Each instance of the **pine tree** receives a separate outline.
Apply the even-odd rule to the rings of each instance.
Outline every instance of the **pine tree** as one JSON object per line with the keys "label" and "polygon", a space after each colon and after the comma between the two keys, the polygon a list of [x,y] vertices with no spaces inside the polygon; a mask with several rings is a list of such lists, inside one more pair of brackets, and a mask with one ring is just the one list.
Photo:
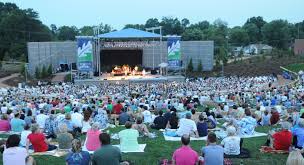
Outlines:
{"label": "pine tree", "polygon": [[48,76],[47,73],[48,75],[47,70],[44,64],[41,71],[41,76],[39,77],[44,78],[46,78]]}
{"label": "pine tree", "polygon": [[40,74],[41,76],[40,71],[40,70],[38,66],[35,68],[35,75],[36,79],[40,79]]}
{"label": "pine tree", "polygon": [[193,72],[193,66],[192,57],[189,62],[187,67],[188,71],[189,72]]}
{"label": "pine tree", "polygon": [[48,76],[52,75],[52,64],[50,64],[47,71],[48,75]]}
{"label": "pine tree", "polygon": [[203,69],[201,60],[200,59],[198,65],[197,70],[198,72],[202,72]]}

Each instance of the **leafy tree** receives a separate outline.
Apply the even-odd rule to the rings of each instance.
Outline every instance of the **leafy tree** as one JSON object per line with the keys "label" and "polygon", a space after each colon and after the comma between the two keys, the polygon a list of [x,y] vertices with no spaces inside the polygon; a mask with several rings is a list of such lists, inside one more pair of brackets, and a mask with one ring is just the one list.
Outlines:
{"label": "leafy tree", "polygon": [[70,26],[61,26],[60,28],[59,26],[58,33],[58,39],[64,41],[69,40],[74,41],[75,39],[75,35],[76,37],[79,33],[79,29],[78,31],[77,27],[73,26],[69,27]]}
{"label": "leafy tree", "polygon": [[190,21],[186,18],[185,18],[181,20],[181,24],[184,29],[187,28],[190,23]]}
{"label": "leafy tree", "polygon": [[252,17],[247,20],[245,24],[245,25],[248,24],[254,24],[258,29],[258,33],[256,37],[255,35],[255,39],[258,41],[262,41],[263,37],[262,32],[262,27],[268,22],[264,21],[263,17],[259,16],[257,17]]}
{"label": "leafy tree", "polygon": [[218,57],[220,61],[221,61],[223,65],[226,65],[228,61],[228,55],[226,50],[223,46],[219,48],[219,52]]}
{"label": "leafy tree", "polygon": [[190,25],[189,28],[197,28],[203,31],[204,30],[208,29],[210,27],[210,23],[207,21],[200,21],[200,22],[193,24]]}
{"label": "leafy tree", "polygon": [[235,27],[231,29],[229,35],[229,40],[230,40],[229,42],[238,46],[244,46],[248,44],[249,42],[249,38],[248,34],[245,29],[244,29],[240,27]]}
{"label": "leafy tree", "polygon": [[161,23],[160,21],[160,25],[163,27],[163,31],[164,35],[181,35],[183,32],[183,28],[181,24],[181,23],[178,18],[168,17],[163,17]]}
{"label": "leafy tree", "polygon": [[199,72],[202,72],[203,69],[202,62],[200,59],[197,67],[197,71]]}
{"label": "leafy tree", "polygon": [[147,20],[145,24],[145,28],[148,28],[160,26],[158,25],[160,24],[157,18],[151,18]]}
{"label": "leafy tree", "polygon": [[48,77],[49,76],[52,75],[53,71],[52,72],[53,68],[52,70],[53,67],[51,63],[48,67],[47,72]]}
{"label": "leafy tree", "polygon": [[40,79],[41,77],[40,78],[41,74],[39,67],[37,66],[35,69],[35,77],[36,79]]}
{"label": "leafy tree", "polygon": [[257,43],[258,40],[259,42],[258,34],[259,36],[259,31],[258,27],[255,24],[251,23],[247,23],[249,24],[245,24],[243,27],[243,28],[247,33],[249,38],[249,42],[252,43]]}
{"label": "leafy tree", "polygon": [[291,25],[285,20],[274,20],[269,23],[265,24],[262,29],[262,32],[266,43],[277,48],[286,49],[289,47],[289,43],[291,42],[291,29],[289,25]]}
{"label": "leafy tree", "polygon": [[124,29],[131,28],[142,30],[145,30],[145,25],[141,24],[126,24],[124,28]]}
{"label": "leafy tree", "polygon": [[46,78],[48,75],[47,70],[44,64],[42,68],[40,75],[41,73],[40,78]]}
{"label": "leafy tree", "polygon": [[93,36],[94,34],[94,27],[92,26],[83,26],[83,27],[79,29],[79,31],[80,35],[85,36]]}
{"label": "leafy tree", "polygon": [[203,40],[203,34],[201,30],[197,28],[193,28],[195,29],[186,29],[182,35],[182,40],[187,41],[196,41]]}
{"label": "leafy tree", "polygon": [[192,58],[191,58],[188,64],[187,69],[188,72],[193,72],[193,65]]}

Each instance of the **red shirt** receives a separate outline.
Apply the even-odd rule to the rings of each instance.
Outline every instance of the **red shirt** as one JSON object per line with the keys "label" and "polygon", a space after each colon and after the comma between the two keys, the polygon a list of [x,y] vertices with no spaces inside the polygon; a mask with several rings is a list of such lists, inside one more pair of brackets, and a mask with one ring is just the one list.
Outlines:
{"label": "red shirt", "polygon": [[0,120],[0,131],[6,131],[4,132],[10,131],[11,127],[10,126],[10,122],[7,120]]}
{"label": "red shirt", "polygon": [[28,138],[32,145],[35,152],[44,152],[48,150],[48,146],[45,141],[45,137],[44,134],[40,133],[32,133],[30,134],[29,134],[27,138]]}
{"label": "red shirt", "polygon": [[292,144],[292,133],[290,131],[286,130],[283,130],[274,134],[273,135],[272,137],[274,138],[273,147],[277,150],[287,150],[285,151],[289,150],[289,148]]}
{"label": "red shirt", "polygon": [[270,122],[272,126],[273,125],[275,124],[279,121],[280,117],[280,116],[278,112],[275,112],[271,114]]}
{"label": "red shirt", "polygon": [[124,107],[120,104],[116,104],[113,108],[114,112],[114,114],[120,114],[121,113],[121,109]]}

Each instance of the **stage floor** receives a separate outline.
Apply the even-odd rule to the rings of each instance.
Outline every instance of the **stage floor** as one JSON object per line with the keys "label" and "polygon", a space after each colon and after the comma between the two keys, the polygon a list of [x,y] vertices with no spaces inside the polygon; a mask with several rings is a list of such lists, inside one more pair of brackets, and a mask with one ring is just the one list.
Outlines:
{"label": "stage floor", "polygon": [[109,74],[103,74],[103,75],[99,77],[95,77],[92,79],[75,80],[75,84],[95,84],[107,82],[112,83],[122,82],[120,83],[127,82],[150,82],[169,81],[184,81],[185,79],[185,77],[180,75],[170,76],[154,75],[148,74],[144,76],[112,76]]}

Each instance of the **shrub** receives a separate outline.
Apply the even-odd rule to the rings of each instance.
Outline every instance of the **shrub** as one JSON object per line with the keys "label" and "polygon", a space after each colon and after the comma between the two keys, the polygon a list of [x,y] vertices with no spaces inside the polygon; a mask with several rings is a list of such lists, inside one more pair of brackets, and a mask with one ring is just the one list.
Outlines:
{"label": "shrub", "polygon": [[200,59],[197,67],[197,70],[198,72],[202,72],[203,69],[201,60]]}
{"label": "shrub", "polygon": [[35,69],[35,77],[36,79],[40,79],[41,77],[40,78],[41,74],[40,72],[41,72],[39,67],[37,66]]}
{"label": "shrub", "polygon": [[48,77],[47,69],[46,68],[44,64],[41,71],[41,75],[40,78],[44,78]]}
{"label": "shrub", "polygon": [[193,65],[192,58],[191,58],[188,64],[187,68],[188,72],[193,72]]}
{"label": "shrub", "polygon": [[53,67],[51,63],[48,67],[48,68],[47,72],[48,76],[52,75],[52,69]]}

